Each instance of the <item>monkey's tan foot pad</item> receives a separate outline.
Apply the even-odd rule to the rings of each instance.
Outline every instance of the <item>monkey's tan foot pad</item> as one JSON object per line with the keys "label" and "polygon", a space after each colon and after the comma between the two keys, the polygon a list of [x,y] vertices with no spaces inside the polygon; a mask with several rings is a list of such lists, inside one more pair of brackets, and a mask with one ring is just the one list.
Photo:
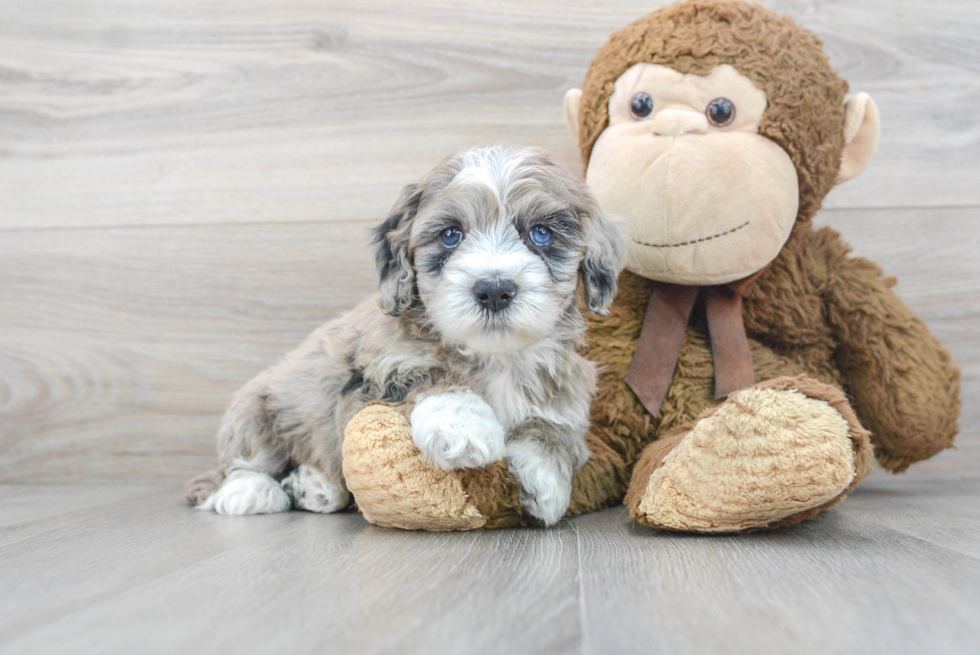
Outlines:
{"label": "monkey's tan foot pad", "polygon": [[370,405],[354,416],[346,427],[343,448],[343,469],[347,485],[364,517],[370,522],[380,526],[416,530],[445,531],[479,529],[487,522],[464,491],[459,472],[436,469],[421,453],[413,442],[410,423],[399,410],[385,405]]}
{"label": "monkey's tan foot pad", "polygon": [[781,378],[732,394],[722,405],[706,413],[666,456],[650,476],[638,504],[631,508],[634,517],[645,525],[672,530],[702,532],[732,532],[794,523],[814,516],[843,499],[847,491],[868,473],[871,455],[867,432],[861,427],[840,390],[807,378]]}

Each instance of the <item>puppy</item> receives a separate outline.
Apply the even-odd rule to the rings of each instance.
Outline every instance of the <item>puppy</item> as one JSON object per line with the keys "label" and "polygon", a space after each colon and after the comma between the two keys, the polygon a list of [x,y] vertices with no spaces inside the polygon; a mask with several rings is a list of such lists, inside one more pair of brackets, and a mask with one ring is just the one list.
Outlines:
{"label": "puppy", "polygon": [[190,480],[185,489],[190,503],[225,514],[279,513],[294,507],[316,512],[333,512],[347,507],[349,498],[342,472],[341,446],[345,427],[352,416],[371,402],[396,403],[410,419],[414,443],[435,466],[445,469],[479,468],[504,458],[522,491],[521,502],[526,511],[547,525],[559,521],[569,506],[572,476],[590,456],[585,441],[596,377],[595,366],[575,352],[587,327],[578,307],[578,278],[582,279],[586,307],[603,315],[614,298],[627,241],[614,222],[603,214],[587,189],[537,149],[492,147],[468,150],[447,158],[420,183],[406,187],[374,238],[381,293],[314,331],[298,349],[248,383],[235,395],[218,432],[219,469]]}

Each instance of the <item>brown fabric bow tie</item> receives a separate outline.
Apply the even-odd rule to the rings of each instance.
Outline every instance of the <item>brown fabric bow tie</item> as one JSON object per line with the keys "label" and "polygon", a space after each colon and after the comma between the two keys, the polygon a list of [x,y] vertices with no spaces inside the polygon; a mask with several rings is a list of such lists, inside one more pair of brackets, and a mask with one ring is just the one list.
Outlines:
{"label": "brown fabric bow tie", "polygon": [[715,373],[715,398],[721,400],[732,392],[755,384],[754,368],[742,317],[742,300],[758,277],[763,273],[764,269],[749,277],[724,285],[702,287],[659,283],[655,284],[646,312],[632,363],[625,379],[651,416],[657,416],[673,377],[683,344],[687,326],[699,293],[703,291]]}

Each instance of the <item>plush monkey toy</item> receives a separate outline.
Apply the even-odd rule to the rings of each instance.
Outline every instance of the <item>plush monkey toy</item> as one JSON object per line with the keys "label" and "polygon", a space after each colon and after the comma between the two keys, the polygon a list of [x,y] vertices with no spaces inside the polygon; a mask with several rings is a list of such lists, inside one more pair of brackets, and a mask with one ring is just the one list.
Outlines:
{"label": "plush monkey toy", "polygon": [[[592,457],[576,477],[569,516],[624,501],[636,520],[651,527],[698,532],[729,532],[790,524],[814,516],[837,503],[868,474],[873,458],[895,473],[952,445],[959,408],[959,375],[947,352],[890,289],[893,284],[873,262],[853,257],[835,230],[813,228],[811,220],[831,188],[863,171],[878,144],[878,114],[871,97],[861,93],[844,102],[848,86],[830,66],[819,39],[787,18],[756,5],[730,0],[692,0],[661,9],[616,32],[593,60],[582,89],[566,94],[566,119],[581,148],[588,184],[605,210],[626,217],[633,245],[609,316],[593,319],[584,355],[603,366],[589,440]],[[520,509],[519,490],[501,462],[484,470],[440,471],[419,456],[404,418],[390,407],[370,406],[349,423],[344,449],[346,481],[366,519],[381,525],[436,530],[499,527],[531,522]]]}

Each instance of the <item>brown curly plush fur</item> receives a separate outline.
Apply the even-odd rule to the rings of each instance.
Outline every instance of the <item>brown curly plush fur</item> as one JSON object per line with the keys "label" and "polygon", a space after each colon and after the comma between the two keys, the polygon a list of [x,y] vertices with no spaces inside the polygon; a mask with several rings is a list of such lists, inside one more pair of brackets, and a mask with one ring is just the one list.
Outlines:
{"label": "brown curly plush fur", "polygon": [[[808,376],[791,382],[791,387],[827,401],[847,418],[855,446],[855,478],[848,491],[869,473],[872,456],[867,427],[880,465],[896,473],[952,445],[959,408],[959,370],[950,363],[950,355],[891,290],[893,284],[872,261],[849,257],[850,247],[831,229],[814,230],[810,220],[835,182],[843,148],[844,96],[848,87],[828,63],[820,39],[791,20],[756,5],[727,0],[691,1],[661,9],[616,32],[599,52],[588,71],[580,107],[581,151],[587,166],[593,144],[608,122],[607,105],[616,79],[632,65],[643,62],[667,65],[683,73],[707,74],[717,65],[729,63],[766,91],[769,104],[759,130],[790,154],[800,177],[799,219],[785,247],[747,296],[743,311],[757,378],[786,386],[786,376]],[[584,354],[603,366],[593,410],[592,458],[575,479],[570,516],[621,502],[629,486],[633,467],[654,467],[697,418],[715,407],[712,357],[702,308],[696,308],[671,386],[658,416],[648,414],[624,381],[636,346],[652,281],[624,272],[616,301],[607,316],[593,319]],[[522,523],[517,489],[502,464],[485,471],[465,472],[462,484],[491,528]],[[779,523],[793,523],[815,515],[843,499],[846,492],[830,502]],[[843,394],[851,398],[857,418]],[[653,443],[640,465],[641,453]]]}
{"label": "brown curly plush fur", "polygon": [[[815,385],[835,391],[809,395],[829,401],[852,425],[857,475],[848,491],[868,474],[872,457],[867,426],[879,463],[895,473],[952,445],[959,408],[959,373],[946,350],[890,290],[893,281],[882,277],[880,269],[868,260],[848,257],[849,247],[829,228],[816,230],[807,222],[799,224],[789,242],[747,297],[744,312],[757,380],[771,380],[802,376],[789,385],[805,393]],[[643,458],[654,466],[670,450],[671,436],[681,437],[693,423],[716,407],[712,356],[702,308],[696,308],[670,389],[657,418],[648,414],[624,381],[634,352],[652,282],[628,272],[620,277],[620,291],[608,316],[593,318],[584,355],[603,365],[592,413],[591,458],[575,479],[569,516],[618,504],[626,493],[635,465],[646,448],[663,437],[662,454]],[[466,471],[462,485],[491,527],[522,524],[517,488],[501,463],[485,471]],[[831,502],[780,523],[793,523],[815,515],[843,499],[843,494]],[[850,398],[860,423],[848,405],[844,393]]]}
{"label": "brown curly plush fur", "polygon": [[[731,0],[694,0],[663,8],[616,32],[597,55],[587,75],[579,110],[582,155],[587,166],[594,142],[608,123],[607,106],[616,79],[636,62],[664,64],[683,73],[707,74],[717,65],[730,64],[767,92],[768,104],[759,132],[787,151],[798,171],[800,195],[799,215],[789,240],[746,297],[743,312],[759,389],[790,390],[832,406],[843,417],[853,450],[853,477],[843,492],[821,504],[752,528],[791,524],[815,516],[838,502],[869,473],[874,455],[884,468],[897,472],[952,445],[960,406],[959,373],[946,350],[890,289],[895,284],[872,261],[852,257],[837,231],[813,228],[811,219],[837,178],[844,141],[844,98],[847,88],[821,51],[821,41],[789,19],[758,6]],[[628,272],[621,275],[618,295],[606,317],[593,318],[583,354],[602,366],[589,441],[592,457],[574,480],[569,516],[625,502],[635,518],[648,525],[664,527],[637,510],[653,474],[697,422],[715,412],[713,361],[702,306],[695,307],[672,382],[657,417],[647,413],[625,381],[638,339],[653,282]],[[481,470],[455,472],[475,513],[486,529],[530,522],[521,511],[517,487],[502,462]]]}

